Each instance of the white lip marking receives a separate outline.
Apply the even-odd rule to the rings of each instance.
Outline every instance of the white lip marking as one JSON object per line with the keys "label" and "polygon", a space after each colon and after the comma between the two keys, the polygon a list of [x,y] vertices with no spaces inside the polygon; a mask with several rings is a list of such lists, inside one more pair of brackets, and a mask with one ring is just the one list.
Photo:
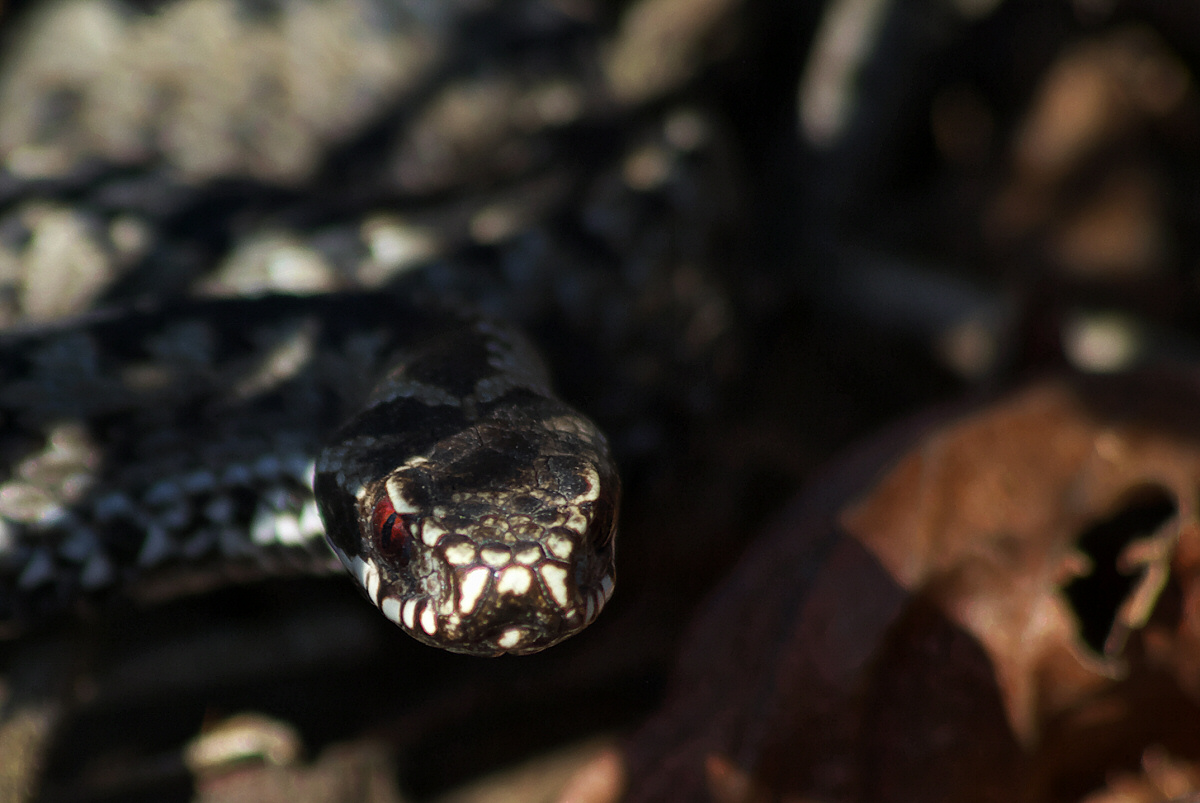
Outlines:
{"label": "white lip marking", "polygon": [[566,582],[569,570],[556,564],[548,564],[539,567],[539,571],[551,595],[560,608],[566,609],[570,601],[570,593]]}
{"label": "white lip marking", "polygon": [[586,518],[576,510],[572,510],[568,520],[564,523],[564,527],[577,533],[582,536],[586,530],[588,522]]}
{"label": "white lip marking", "polygon": [[420,512],[418,508],[412,504],[404,494],[401,485],[395,478],[390,478],[386,484],[386,489],[390,500],[397,513],[404,514],[415,514]]}
{"label": "white lip marking", "polygon": [[528,592],[532,584],[533,578],[530,570],[523,566],[510,566],[499,575],[497,586],[498,593],[520,595]]}
{"label": "white lip marking", "polygon": [[464,565],[473,562],[475,558],[475,547],[468,542],[462,542],[448,546],[445,550],[445,555],[446,561],[452,565]]}
{"label": "white lip marking", "polygon": [[424,522],[421,529],[421,536],[422,540],[427,546],[432,547],[436,546],[440,538],[449,531],[431,519]]}
{"label": "white lip marking", "polygon": [[356,555],[352,560],[352,570],[359,583],[367,592],[372,602],[377,604],[379,577],[377,568]]}
{"label": "white lip marking", "polygon": [[588,594],[587,599],[585,615],[585,623],[590,623],[597,614],[596,597]]}
{"label": "white lip marking", "polygon": [[542,558],[543,554],[541,550],[536,547],[531,547],[515,554],[515,560],[519,563],[528,565],[533,564]]}
{"label": "white lip marking", "polygon": [[375,565],[367,563],[365,571],[365,587],[372,602],[378,604],[380,580],[378,568]]}
{"label": "white lip marking", "polygon": [[605,602],[611,599],[614,588],[614,581],[612,577],[607,575],[601,579],[601,589]]}
{"label": "white lip marking", "polygon": [[484,562],[495,567],[500,567],[506,565],[510,559],[510,552],[506,549],[484,548],[481,552],[481,556]]}
{"label": "white lip marking", "polygon": [[525,637],[524,631],[519,628],[510,628],[505,630],[497,640],[497,645],[502,648],[507,649],[514,647],[523,641]]}
{"label": "white lip marking", "polygon": [[546,539],[546,546],[553,555],[563,560],[569,559],[574,550],[574,544],[570,539],[563,535],[555,534]]}
{"label": "white lip marking", "polygon": [[599,497],[600,489],[600,479],[598,473],[593,469],[589,469],[587,476],[587,480],[589,484],[589,489],[582,495],[576,499],[577,503],[592,501]]}
{"label": "white lip marking", "polygon": [[465,614],[469,614],[475,609],[491,575],[491,570],[485,567],[476,567],[465,574],[460,585],[459,610]]}
{"label": "white lip marking", "polygon": [[416,611],[417,601],[414,599],[410,599],[404,602],[402,613],[402,619],[404,626],[411,630],[415,628],[416,616]]}
{"label": "white lip marking", "polygon": [[384,615],[396,625],[401,625],[401,602],[398,598],[392,597],[387,597],[381,602],[380,607]]}
{"label": "white lip marking", "polygon": [[437,629],[437,617],[432,605],[427,605],[422,612],[420,616],[420,620],[421,628],[429,635],[433,635]]}

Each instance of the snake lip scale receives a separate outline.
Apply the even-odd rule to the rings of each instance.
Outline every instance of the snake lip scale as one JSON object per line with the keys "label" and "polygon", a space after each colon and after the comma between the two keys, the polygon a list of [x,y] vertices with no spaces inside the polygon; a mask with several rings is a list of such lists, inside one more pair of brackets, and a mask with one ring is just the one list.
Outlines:
{"label": "snake lip scale", "polygon": [[335,433],[316,463],[314,490],[331,547],[367,596],[390,620],[420,641],[455,652],[476,655],[529,654],[551,646],[591,624],[610,597],[614,587],[613,546],[621,485],[606,439],[593,423],[551,394],[547,370],[532,346],[517,332],[481,318],[468,321],[401,354],[363,409]]}

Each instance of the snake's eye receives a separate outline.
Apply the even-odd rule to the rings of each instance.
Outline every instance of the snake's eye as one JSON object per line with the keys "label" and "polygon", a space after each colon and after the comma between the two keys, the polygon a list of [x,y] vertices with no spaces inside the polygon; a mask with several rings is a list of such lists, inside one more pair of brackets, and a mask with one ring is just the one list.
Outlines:
{"label": "snake's eye", "polygon": [[390,498],[385,494],[377,501],[372,516],[372,532],[378,548],[385,553],[395,554],[401,551],[411,536],[408,524],[395,510]]}

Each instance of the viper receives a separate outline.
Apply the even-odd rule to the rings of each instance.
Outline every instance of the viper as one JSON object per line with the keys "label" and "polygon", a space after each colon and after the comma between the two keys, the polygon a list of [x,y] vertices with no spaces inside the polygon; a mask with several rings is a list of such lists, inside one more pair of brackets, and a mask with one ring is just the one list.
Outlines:
{"label": "viper", "polygon": [[[237,122],[203,138],[159,137],[148,151],[108,153],[109,140],[60,138],[77,123],[94,133],[147,127],[123,117],[98,128],[86,114],[44,130],[13,114],[6,136],[21,145],[0,168],[0,262],[22,265],[13,304],[0,300],[0,632],[20,632],[48,617],[125,596],[154,600],[266,575],[346,568],[383,614],[422,642],[469,654],[532,653],[581,630],[597,617],[614,589],[613,544],[622,486],[615,467],[667,459],[682,430],[716,405],[735,320],[718,247],[736,198],[718,128],[704,110],[682,104],[630,119],[636,101],[594,82],[598,26],[555,7],[526,36],[480,22],[468,7],[434,20],[397,11],[365,28],[360,39],[399,59],[414,36],[447,57],[445,74],[424,61],[397,63],[430,92],[395,89],[412,105],[356,123],[366,131],[361,141],[313,128],[312,153],[328,153],[326,162],[256,161],[262,134],[274,112],[253,105],[242,111],[264,124]],[[457,129],[459,100],[490,80],[470,65],[490,58],[513,74],[512,106],[486,107],[504,123]],[[344,120],[346,98],[386,96],[357,90],[324,98],[337,108],[321,120]],[[57,42],[54,26],[33,21],[20,41]],[[136,15],[113,24],[157,30],[170,16]],[[15,84],[38,77],[38,48],[28,46],[29,71],[13,71]],[[277,19],[252,15],[229,22],[274,31]],[[193,160],[170,149],[181,142],[196,157],[226,152],[233,162]],[[276,87],[277,80],[237,73],[247,86]],[[62,160],[35,164],[16,157],[61,153]],[[170,47],[125,58],[172,59]],[[458,49],[475,54],[468,65],[448,58]]]}
{"label": "viper", "polygon": [[69,603],[76,594],[136,582],[139,575],[217,561],[272,571],[280,560],[322,569],[332,563],[319,535],[385,616],[421,641],[457,652],[485,655],[536,652],[593,622],[613,590],[613,541],[621,486],[610,448],[595,424],[553,395],[547,366],[530,342],[510,325],[386,293],[196,302],[131,313],[110,313],[65,326],[10,336],[0,343],[0,404],[12,427],[30,437],[49,431],[47,446],[24,459],[0,492],[5,529],[3,611],[10,622]]}

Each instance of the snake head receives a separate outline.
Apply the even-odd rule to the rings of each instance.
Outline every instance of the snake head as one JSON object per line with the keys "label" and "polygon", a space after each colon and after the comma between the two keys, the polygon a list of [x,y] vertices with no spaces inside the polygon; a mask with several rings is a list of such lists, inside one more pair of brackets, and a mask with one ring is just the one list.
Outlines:
{"label": "snake head", "polygon": [[582,630],[595,619],[614,589],[613,551],[621,484],[604,438],[588,420],[554,399],[524,399],[519,406],[501,405],[450,433],[441,433],[432,444],[414,454],[410,440],[342,433],[339,444],[355,443],[353,461],[340,446],[327,449],[318,465],[315,487],[330,544],[371,601],[393,622],[422,642],[456,652],[475,655],[526,654],[542,650]]}

